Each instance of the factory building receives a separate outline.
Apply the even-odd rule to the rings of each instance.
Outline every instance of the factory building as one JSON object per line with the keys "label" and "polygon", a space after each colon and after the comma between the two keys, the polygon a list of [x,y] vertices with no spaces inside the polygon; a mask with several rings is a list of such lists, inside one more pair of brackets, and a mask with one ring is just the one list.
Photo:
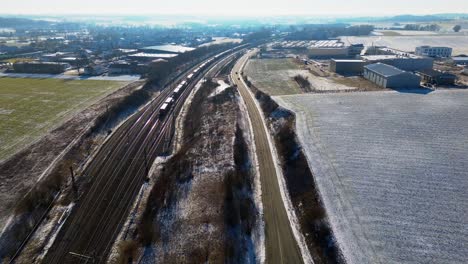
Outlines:
{"label": "factory building", "polygon": [[343,42],[339,39],[329,39],[327,40],[313,40],[291,41],[282,41],[273,43],[271,47],[275,49],[284,49],[304,52],[306,54],[311,58],[319,59],[342,58],[354,58],[360,54],[364,48],[364,44],[356,44],[348,45]]}
{"label": "factory building", "polygon": [[330,62],[330,71],[333,72],[343,75],[359,75],[363,73],[364,67],[367,63],[366,61],[362,60],[348,60],[332,59]]}
{"label": "factory building", "polygon": [[415,54],[419,56],[435,57],[442,58],[447,58],[451,57],[452,53],[452,48],[448,47],[441,47],[423,46],[417,46],[415,50]]}
{"label": "factory building", "polygon": [[421,77],[411,73],[404,71],[393,66],[380,63],[375,63],[364,66],[364,77],[370,81],[382,87],[387,88],[392,88],[396,89],[405,88],[416,88],[420,87]]}
{"label": "factory building", "polygon": [[317,41],[308,46],[308,53],[309,57],[314,58],[320,59],[331,58],[347,58],[359,56],[363,49],[364,49],[364,45],[360,44],[356,44],[348,46],[340,40],[334,39],[332,40],[325,40]]}
{"label": "factory building", "polygon": [[443,72],[431,69],[427,69],[429,70],[425,70],[417,71],[417,75],[421,76],[422,80],[423,83],[433,85],[454,85],[457,77],[453,74],[445,72]]}
{"label": "factory building", "polygon": [[468,57],[452,57],[453,62],[458,65],[468,65]]}
{"label": "factory building", "polygon": [[429,69],[433,69],[433,59],[428,57],[422,57],[409,54],[400,55],[396,54],[394,55],[370,55],[362,56],[362,59],[370,64],[381,63],[393,66],[405,71],[416,71]]}
{"label": "factory building", "polygon": [[178,55],[177,54],[163,53],[150,53],[138,52],[140,53],[133,54],[128,56],[129,59],[140,62],[149,62],[158,59],[169,59],[174,57]]}
{"label": "factory building", "polygon": [[194,50],[194,48],[177,45],[158,45],[156,46],[152,46],[146,47],[139,49],[140,52],[147,53],[152,53],[159,54],[164,53],[175,54],[179,54]]}

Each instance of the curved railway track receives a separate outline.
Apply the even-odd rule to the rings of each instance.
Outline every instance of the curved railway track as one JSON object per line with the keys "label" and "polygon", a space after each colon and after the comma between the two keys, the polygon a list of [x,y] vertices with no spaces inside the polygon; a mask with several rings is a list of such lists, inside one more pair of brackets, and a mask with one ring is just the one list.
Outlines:
{"label": "curved railway track", "polygon": [[174,132],[174,119],[192,89],[203,77],[216,75],[229,58],[233,58],[233,54],[223,57],[218,55],[213,59],[208,60],[198,66],[199,70],[188,83],[183,92],[174,103],[170,111],[162,119],[159,114],[159,110],[166,99],[170,97],[174,89],[175,84],[163,90],[159,96],[119,127],[105,143],[88,166],[84,170],[83,174],[91,180],[62,228],[45,258],[43,263],[101,263],[105,261],[112,245],[120,230],[135,198],[148,173],[149,168],[156,157],[162,153],[166,153]]}

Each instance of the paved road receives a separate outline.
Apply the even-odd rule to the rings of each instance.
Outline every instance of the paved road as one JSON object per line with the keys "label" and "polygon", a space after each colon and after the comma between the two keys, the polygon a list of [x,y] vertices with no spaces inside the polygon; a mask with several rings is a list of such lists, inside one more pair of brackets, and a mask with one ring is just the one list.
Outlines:
{"label": "paved road", "polygon": [[231,77],[237,86],[240,93],[247,106],[248,113],[252,124],[259,168],[262,191],[262,200],[264,208],[266,259],[266,263],[303,263],[301,253],[291,228],[287,213],[283,203],[272,153],[268,140],[268,136],[265,124],[259,109],[255,103],[254,98],[243,81],[238,79],[245,63],[248,60],[249,52],[239,60],[234,67],[231,73]]}

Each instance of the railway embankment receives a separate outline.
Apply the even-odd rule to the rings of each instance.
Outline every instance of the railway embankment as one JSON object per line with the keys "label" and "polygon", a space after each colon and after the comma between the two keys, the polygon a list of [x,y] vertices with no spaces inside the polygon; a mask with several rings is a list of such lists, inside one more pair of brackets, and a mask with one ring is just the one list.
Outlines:
{"label": "railway embankment", "polygon": [[134,228],[127,240],[121,241],[113,261],[124,261],[137,258],[143,262],[148,261],[163,263],[257,263],[262,245],[262,222],[256,197],[258,197],[255,178],[255,169],[249,142],[249,135],[244,130],[247,123],[239,108],[237,92],[231,86],[220,89],[217,83],[207,79],[192,97],[183,120],[182,137],[177,151],[163,162],[159,160],[150,179],[151,189],[141,205],[141,213],[135,221]]}

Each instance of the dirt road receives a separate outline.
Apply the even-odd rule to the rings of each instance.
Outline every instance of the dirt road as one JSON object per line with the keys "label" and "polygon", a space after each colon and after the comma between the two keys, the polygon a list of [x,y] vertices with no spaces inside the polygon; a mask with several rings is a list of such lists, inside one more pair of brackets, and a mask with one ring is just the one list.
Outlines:
{"label": "dirt road", "polygon": [[251,94],[243,81],[239,79],[244,65],[250,54],[249,52],[236,63],[231,73],[231,76],[246,104],[253,129],[257,158],[259,164],[259,168],[262,190],[262,200],[264,208],[265,231],[266,263],[303,263],[303,261],[300,250],[292,230],[285,207],[282,200],[281,193],[271,149],[269,144],[266,126],[262,117],[260,110],[255,103],[253,95]]}

